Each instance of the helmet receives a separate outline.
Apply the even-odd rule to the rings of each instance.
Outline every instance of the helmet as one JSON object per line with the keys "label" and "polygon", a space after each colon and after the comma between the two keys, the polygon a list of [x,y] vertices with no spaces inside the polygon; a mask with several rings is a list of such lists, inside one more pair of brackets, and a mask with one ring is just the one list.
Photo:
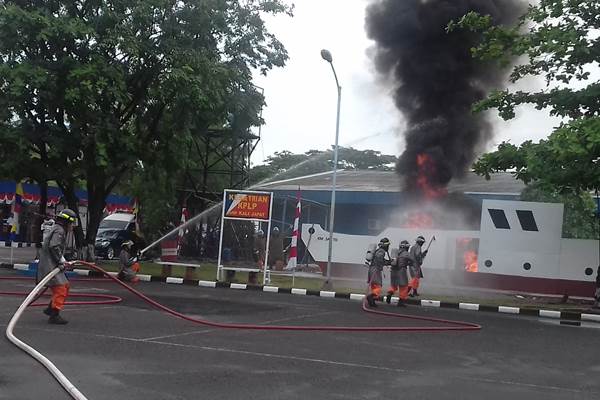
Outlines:
{"label": "helmet", "polygon": [[379,243],[379,247],[389,248],[390,242],[391,241],[387,238],[385,237],[381,239]]}
{"label": "helmet", "polygon": [[70,209],[66,208],[68,209],[63,209],[56,217],[56,218],[61,219],[69,223],[74,223],[76,220],[77,216],[75,212]]}
{"label": "helmet", "polygon": [[425,243],[426,240],[425,239],[423,236],[419,236],[416,238],[416,242],[419,244],[421,244]]}
{"label": "helmet", "polygon": [[127,247],[128,248],[132,246],[133,246],[134,242],[130,240],[126,240],[128,241],[124,241],[121,246],[123,247]]}
{"label": "helmet", "polygon": [[277,234],[279,233],[279,229],[278,227],[274,227],[272,231],[273,234]]}
{"label": "helmet", "polygon": [[409,242],[406,240],[402,240],[400,243],[399,248],[402,249],[408,249],[410,246]]}

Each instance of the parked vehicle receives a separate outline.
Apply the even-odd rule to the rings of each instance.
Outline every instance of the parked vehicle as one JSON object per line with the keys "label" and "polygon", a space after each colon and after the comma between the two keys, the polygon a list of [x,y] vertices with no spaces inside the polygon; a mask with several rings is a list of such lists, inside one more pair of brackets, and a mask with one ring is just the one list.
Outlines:
{"label": "parked vehicle", "polygon": [[121,213],[114,213],[103,219],[99,227],[95,242],[95,256],[101,258],[112,259],[118,256],[122,243],[128,240],[132,240],[133,234],[135,230],[135,217],[133,214]]}

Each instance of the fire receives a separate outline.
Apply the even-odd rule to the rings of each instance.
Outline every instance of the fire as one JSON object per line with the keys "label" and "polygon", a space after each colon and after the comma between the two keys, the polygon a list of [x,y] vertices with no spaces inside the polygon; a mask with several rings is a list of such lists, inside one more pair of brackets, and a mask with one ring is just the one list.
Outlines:
{"label": "fire", "polygon": [[433,220],[432,216],[424,212],[415,211],[410,213],[405,220],[404,227],[409,228],[431,228],[433,225]]}
{"label": "fire", "polygon": [[436,166],[434,161],[429,155],[422,153],[417,155],[417,159],[416,159],[418,171],[418,175],[415,183],[425,196],[426,198],[431,199],[442,197],[448,193],[446,188],[433,185],[430,181],[430,176],[434,175],[436,171]]}
{"label": "fire", "polygon": [[478,256],[476,252],[472,250],[467,250],[464,254],[465,271],[470,272],[478,272]]}

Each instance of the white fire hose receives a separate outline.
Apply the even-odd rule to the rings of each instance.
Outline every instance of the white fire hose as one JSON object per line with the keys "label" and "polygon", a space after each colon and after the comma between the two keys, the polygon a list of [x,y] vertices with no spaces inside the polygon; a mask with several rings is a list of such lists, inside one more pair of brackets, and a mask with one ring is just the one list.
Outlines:
{"label": "white fire hose", "polygon": [[6,336],[8,340],[42,364],[55,378],[71,396],[74,400],[88,400],[66,377],[53,363],[40,353],[30,346],[15,337],[13,333],[13,329],[24,311],[28,306],[38,295],[44,288],[47,283],[57,274],[60,272],[60,268],[56,268],[45,276],[26,298],[14,314],[9,323],[6,330]]}

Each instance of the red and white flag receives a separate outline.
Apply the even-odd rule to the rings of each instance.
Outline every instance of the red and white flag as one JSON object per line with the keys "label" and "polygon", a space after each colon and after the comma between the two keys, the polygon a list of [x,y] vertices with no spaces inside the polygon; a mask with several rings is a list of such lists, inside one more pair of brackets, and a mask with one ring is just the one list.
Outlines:
{"label": "red and white flag", "polygon": [[294,270],[297,265],[297,247],[299,232],[299,227],[301,212],[301,199],[300,190],[298,190],[297,195],[297,203],[295,213],[295,217],[292,235],[288,263],[285,269],[288,270]]}
{"label": "red and white flag", "polygon": [[[187,220],[189,218],[189,214],[187,209],[185,205],[182,208],[180,223],[180,226],[184,224]],[[177,249],[177,253],[179,254],[185,231],[184,229],[179,229],[178,234]]]}

